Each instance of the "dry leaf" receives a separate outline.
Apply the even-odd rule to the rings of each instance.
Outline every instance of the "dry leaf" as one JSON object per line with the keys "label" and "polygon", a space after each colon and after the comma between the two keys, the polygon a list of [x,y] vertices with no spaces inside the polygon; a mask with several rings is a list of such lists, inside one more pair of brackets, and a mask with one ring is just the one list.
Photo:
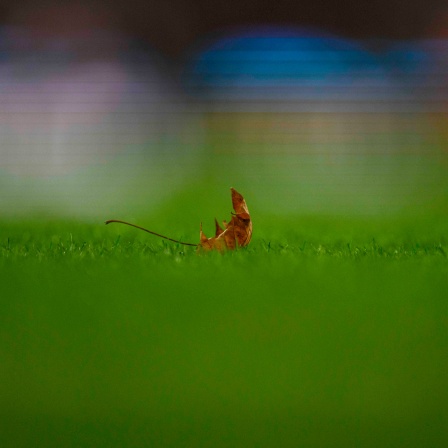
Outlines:
{"label": "dry leaf", "polygon": [[183,245],[196,246],[198,251],[206,251],[217,250],[221,252],[228,250],[233,250],[239,247],[243,247],[248,245],[251,239],[252,233],[252,224],[249,212],[245,201],[242,195],[232,188],[231,189],[232,202],[235,213],[232,213],[232,217],[229,223],[223,221],[224,230],[215,218],[215,224],[216,228],[214,237],[208,238],[203,233],[201,223],[200,230],[200,240],[199,244],[182,242],[165,236],[131,223],[119,220],[107,220],[106,224],[115,222],[131,226],[157,236]]}
{"label": "dry leaf", "polygon": [[215,218],[216,231],[214,237],[208,238],[203,233],[201,223],[200,234],[200,242],[198,248],[199,251],[205,251],[216,250],[221,251],[228,250],[233,250],[238,247],[243,247],[248,245],[251,239],[252,233],[252,223],[246,203],[242,195],[231,187],[232,202],[235,213],[229,223],[223,222],[225,229],[222,229]]}

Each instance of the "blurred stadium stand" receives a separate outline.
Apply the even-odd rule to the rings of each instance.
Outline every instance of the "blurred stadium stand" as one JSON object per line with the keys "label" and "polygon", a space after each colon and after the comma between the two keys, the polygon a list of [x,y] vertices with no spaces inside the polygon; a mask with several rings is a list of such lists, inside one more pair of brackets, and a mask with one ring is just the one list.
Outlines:
{"label": "blurred stadium stand", "polygon": [[205,173],[227,187],[233,185],[256,192],[255,206],[283,213],[392,213],[412,207],[439,207],[447,189],[447,84],[448,41],[442,39],[407,41],[365,41],[345,39],[317,30],[286,27],[254,27],[228,30],[212,38],[200,40],[187,54],[179,67],[117,32],[92,30],[66,35],[46,35],[27,28],[5,27],[0,30],[0,197],[1,214],[52,213],[91,217],[148,210],[172,192],[198,180]]}
{"label": "blurred stadium stand", "polygon": [[210,145],[216,156],[232,153],[238,160],[233,160],[232,167],[243,166],[252,183],[266,190],[263,198],[272,198],[271,204],[276,210],[292,212],[363,213],[395,212],[407,207],[427,205],[440,193],[446,174],[446,150],[435,127],[442,125],[447,110],[446,81],[446,64],[448,57],[448,45],[445,41],[385,42],[358,42],[306,29],[261,28],[227,35],[205,43],[190,62],[185,79],[191,96],[201,103],[207,118]]}
{"label": "blurred stadium stand", "polygon": [[170,174],[177,164],[195,157],[190,140],[199,138],[199,132],[190,133],[197,115],[188,112],[185,96],[174,81],[165,61],[155,53],[141,48],[134,41],[121,35],[98,31],[68,36],[44,36],[22,28],[3,28],[0,33],[0,186],[3,193],[0,199],[3,216],[12,213],[61,213],[79,215],[103,214],[122,203],[131,208],[140,205],[150,207],[151,203],[145,194],[135,195],[136,191],[151,190],[151,195],[161,198],[181,182],[183,173]]}

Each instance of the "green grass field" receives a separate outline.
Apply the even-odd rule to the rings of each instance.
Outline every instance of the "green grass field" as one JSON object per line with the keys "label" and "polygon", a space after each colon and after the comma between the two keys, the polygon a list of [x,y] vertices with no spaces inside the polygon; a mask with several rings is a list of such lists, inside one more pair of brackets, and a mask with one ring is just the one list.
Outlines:
{"label": "green grass field", "polygon": [[[444,215],[376,218],[277,217],[254,212],[254,237],[248,249],[223,254],[196,255],[194,248],[179,246],[124,226],[59,220],[3,221],[0,225],[0,445],[5,448],[34,447],[448,447],[448,221]],[[173,237],[197,242],[199,223],[190,219],[193,201],[184,201],[182,207],[165,206],[157,216],[142,217],[137,223]],[[203,230],[212,233],[213,214]]]}

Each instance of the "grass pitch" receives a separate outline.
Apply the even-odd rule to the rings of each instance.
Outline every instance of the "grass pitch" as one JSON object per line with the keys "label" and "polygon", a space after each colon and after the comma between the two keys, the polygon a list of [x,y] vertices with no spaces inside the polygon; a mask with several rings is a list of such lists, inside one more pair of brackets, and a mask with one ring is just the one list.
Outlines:
{"label": "grass pitch", "polygon": [[[445,218],[391,219],[278,218],[254,215],[254,238],[247,250],[198,256],[193,248],[172,244],[130,228],[61,221],[4,222],[0,224],[0,437],[2,447],[139,447],[145,446],[256,447],[445,447],[448,442],[448,222]],[[171,237],[196,242],[196,230],[179,229],[176,212],[152,229],[168,234],[167,222],[177,223]],[[137,222],[151,228],[150,219]]]}

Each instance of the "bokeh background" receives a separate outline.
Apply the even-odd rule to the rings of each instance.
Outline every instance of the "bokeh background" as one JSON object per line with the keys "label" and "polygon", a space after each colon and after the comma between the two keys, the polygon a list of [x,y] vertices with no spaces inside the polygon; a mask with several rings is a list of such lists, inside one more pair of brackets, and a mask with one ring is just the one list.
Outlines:
{"label": "bokeh background", "polygon": [[447,204],[447,123],[448,9],[443,1],[390,2],[378,0],[364,4],[354,1],[258,2],[256,8],[249,3],[192,1],[119,2],[98,0],[94,2],[48,1],[36,5],[32,2],[4,2],[0,15],[0,208],[2,217],[33,216],[62,216],[95,221],[111,217],[133,218],[149,213],[189,187],[225,189],[232,185],[252,196],[254,210],[275,210],[275,214],[390,214],[439,210]]}

